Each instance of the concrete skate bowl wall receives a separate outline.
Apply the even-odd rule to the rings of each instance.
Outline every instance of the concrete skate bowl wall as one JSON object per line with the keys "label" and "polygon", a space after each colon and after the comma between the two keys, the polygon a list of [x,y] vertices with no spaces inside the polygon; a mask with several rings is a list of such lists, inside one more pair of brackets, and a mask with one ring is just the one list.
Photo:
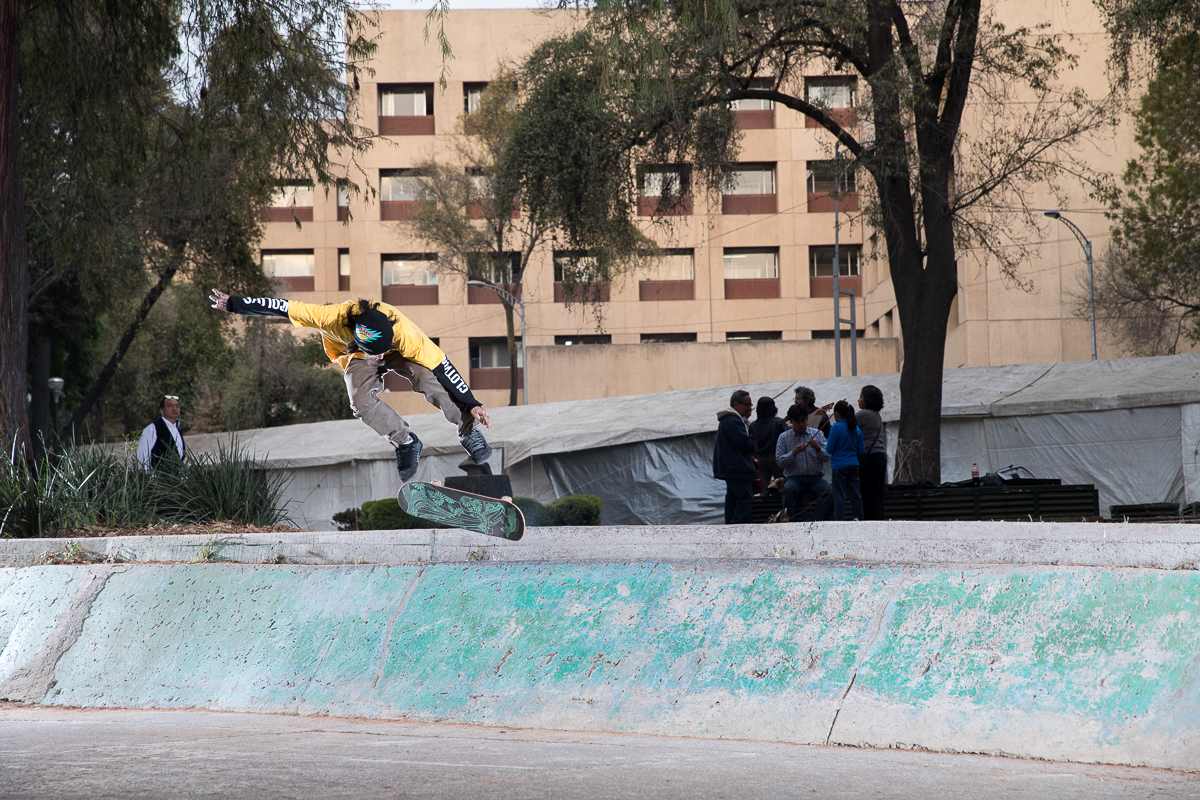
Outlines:
{"label": "concrete skate bowl wall", "polygon": [[90,707],[197,708],[255,712],[345,715],[553,729],[611,731],[989,753],[1200,770],[1200,576],[1190,571],[1045,567],[872,566],[774,560],[617,563],[475,563],[329,567],[221,564],[51,567],[0,570],[0,697],[39,704]]}

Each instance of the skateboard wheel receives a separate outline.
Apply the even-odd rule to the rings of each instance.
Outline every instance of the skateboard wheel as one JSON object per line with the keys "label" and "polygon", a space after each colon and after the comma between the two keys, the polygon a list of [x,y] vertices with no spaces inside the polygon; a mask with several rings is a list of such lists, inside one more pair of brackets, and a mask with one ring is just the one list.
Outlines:
{"label": "skateboard wheel", "polygon": [[505,502],[512,502],[512,497],[510,496],[502,496],[500,499]]}
{"label": "skateboard wheel", "polygon": [[431,481],[430,483],[435,486],[441,486],[443,485],[442,481]]}

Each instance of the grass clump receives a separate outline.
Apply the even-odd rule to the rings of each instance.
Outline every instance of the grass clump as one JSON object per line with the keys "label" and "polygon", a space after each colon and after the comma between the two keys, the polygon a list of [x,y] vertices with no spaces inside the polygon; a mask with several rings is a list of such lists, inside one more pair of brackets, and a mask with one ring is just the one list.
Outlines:
{"label": "grass clump", "polygon": [[287,520],[283,495],[286,478],[257,469],[236,442],[214,454],[189,452],[185,459],[165,457],[153,475],[142,471],[128,452],[109,453],[95,446],[69,446],[58,452],[48,450],[35,461],[11,446],[6,458],[0,459],[0,536],[15,538],[52,537],[84,527],[138,528],[160,523],[199,524],[226,520],[265,527]]}

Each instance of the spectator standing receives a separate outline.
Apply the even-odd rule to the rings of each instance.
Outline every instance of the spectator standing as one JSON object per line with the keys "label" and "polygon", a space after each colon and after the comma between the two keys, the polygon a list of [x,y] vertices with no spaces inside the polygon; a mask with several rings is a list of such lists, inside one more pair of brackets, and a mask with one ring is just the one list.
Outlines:
{"label": "spectator standing", "polygon": [[143,431],[136,452],[137,463],[145,470],[154,471],[165,454],[171,449],[182,459],[186,451],[184,440],[178,426],[181,415],[181,408],[178,396],[167,395],[160,401],[159,414]]}
{"label": "spectator standing", "polygon": [[861,521],[864,517],[860,480],[858,457],[866,453],[862,432],[857,426],[855,412],[848,402],[841,400],[834,407],[834,420],[828,442],[828,451],[832,463],[834,520],[844,521],[846,501],[850,502],[853,519]]}
{"label": "spectator standing", "polygon": [[725,481],[727,489],[725,499],[724,520],[726,524],[746,523],[750,521],[753,502],[753,483],[757,473],[753,461],[756,445],[750,435],[747,421],[754,406],[749,393],[740,389],[731,395],[730,408],[717,412],[718,428],[713,459],[713,473],[715,478]]}
{"label": "spectator standing", "polygon": [[882,520],[884,516],[883,499],[887,484],[887,435],[880,413],[884,405],[881,389],[872,385],[865,385],[857,402],[859,410],[855,415],[856,422],[862,433],[865,444],[865,455],[859,457],[860,467],[860,480],[864,515],[866,520]]}
{"label": "spectator standing", "polygon": [[802,406],[809,416],[807,426],[817,428],[828,439],[831,425],[828,412],[832,404],[821,407],[816,406],[815,392],[810,388],[802,385],[795,388],[794,402]]}
{"label": "spectator standing", "polygon": [[776,446],[775,459],[785,475],[784,492],[784,507],[787,511],[788,521],[797,521],[798,501],[803,494],[816,494],[817,504],[809,520],[821,520],[827,518],[832,504],[831,488],[823,476],[823,466],[831,459],[825,448],[826,442],[824,435],[815,427],[809,427],[807,409],[798,403],[788,409],[786,422],[788,430],[781,434]]}
{"label": "spectator standing", "polygon": [[783,419],[777,416],[777,406],[771,397],[760,397],[757,403],[755,420],[749,424],[750,433],[757,443],[758,474],[764,490],[774,478],[782,477],[783,473],[777,464],[775,458],[776,443],[780,435],[788,429]]}

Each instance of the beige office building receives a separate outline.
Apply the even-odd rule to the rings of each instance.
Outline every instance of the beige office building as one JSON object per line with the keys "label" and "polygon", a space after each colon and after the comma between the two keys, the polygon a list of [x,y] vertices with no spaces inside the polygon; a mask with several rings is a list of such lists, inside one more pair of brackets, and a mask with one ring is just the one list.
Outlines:
{"label": "beige office building", "polygon": [[[736,111],[744,136],[738,171],[718,206],[698,195],[660,242],[673,253],[655,270],[610,288],[601,323],[584,306],[567,307],[556,294],[554,252],[549,245],[538,254],[524,281],[530,402],[600,397],[749,382],[829,377],[834,374],[832,265],[835,239],[832,138],[808,118],[785,108],[745,104]],[[337,302],[361,296],[396,304],[441,345],[487,405],[506,404],[509,384],[503,310],[492,293],[432,269],[427,245],[409,235],[403,220],[415,202],[403,171],[429,156],[452,161],[461,116],[501,64],[519,58],[541,40],[573,24],[571,13],[516,10],[452,10],[446,26],[455,51],[445,92],[436,86],[443,62],[435,42],[425,42],[423,10],[383,11],[374,81],[362,83],[361,123],[382,135],[360,164],[379,197],[362,201],[299,188],[278,201],[262,243],[263,267],[277,278],[286,297],[312,302]],[[1014,286],[974,252],[960,253],[960,291],[951,314],[946,367],[1085,360],[1091,356],[1088,321],[1076,316],[1073,298],[1087,272],[1082,249],[1065,226],[1046,218],[1034,257],[1022,272],[1029,287]],[[855,194],[841,198],[839,237],[840,287],[855,291],[858,374],[894,373],[900,365],[899,329],[887,264],[880,240],[860,224]],[[1070,31],[1080,62],[1067,78],[1096,96],[1108,90],[1103,78],[1107,44],[1091,3],[1046,1],[1003,5],[1004,22],[1010,27],[1048,21],[1056,31]],[[1075,187],[1063,211],[1103,250],[1109,238],[1107,222],[1082,187]],[[1118,172],[1133,151],[1127,123],[1098,144],[1088,144],[1085,156],[1100,168]],[[852,118],[856,87],[851,80],[813,74],[804,87]],[[430,410],[416,396],[395,390],[386,397],[402,411]],[[651,211],[660,179],[649,179],[640,206]],[[850,374],[849,324],[842,343],[843,373]],[[1034,205],[1056,206],[1049,190],[1029,196]],[[1121,354],[1101,332],[1100,357]],[[842,317],[850,317],[849,301],[843,301]]]}

